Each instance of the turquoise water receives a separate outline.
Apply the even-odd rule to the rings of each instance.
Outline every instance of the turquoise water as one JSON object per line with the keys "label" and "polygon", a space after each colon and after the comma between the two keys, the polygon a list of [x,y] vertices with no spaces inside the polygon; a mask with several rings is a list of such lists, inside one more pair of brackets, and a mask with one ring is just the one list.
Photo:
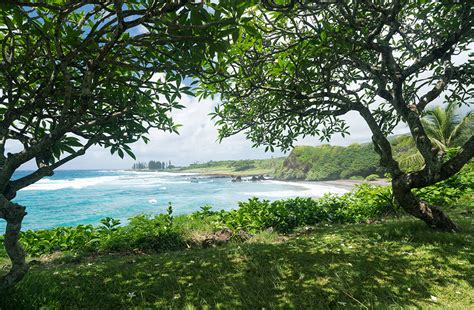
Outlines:
{"label": "turquoise water", "polygon": [[[15,202],[19,203],[27,207],[28,214],[24,220],[23,229],[39,229],[82,224],[98,224],[100,219],[108,216],[126,221],[130,217],[140,213],[151,214],[164,213],[170,201],[175,214],[185,214],[198,210],[202,206],[207,204],[212,205],[214,210],[237,208],[237,201],[244,201],[253,196],[270,200],[300,196],[320,196],[327,192],[342,193],[344,190],[315,183],[293,183],[268,180],[259,182],[246,181],[239,183],[233,183],[230,178],[207,177],[198,175],[157,172],[76,170],[68,171],[62,170],[56,172],[54,176],[42,180],[18,192]],[[28,172],[20,171],[15,175],[17,179]],[[4,230],[4,222],[0,221],[0,231]]]}

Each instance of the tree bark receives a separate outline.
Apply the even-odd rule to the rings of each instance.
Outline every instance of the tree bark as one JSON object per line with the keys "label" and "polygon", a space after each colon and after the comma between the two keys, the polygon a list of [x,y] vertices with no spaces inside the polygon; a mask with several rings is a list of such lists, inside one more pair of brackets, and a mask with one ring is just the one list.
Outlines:
{"label": "tree bark", "polygon": [[3,290],[13,286],[21,280],[26,274],[28,270],[28,266],[25,260],[25,253],[19,242],[19,237],[23,218],[27,214],[24,207],[6,200],[2,199],[3,200],[0,206],[0,214],[7,222],[6,230],[4,240],[4,247],[12,263],[11,268],[8,274],[0,278],[0,290]]}
{"label": "tree bark", "polygon": [[394,196],[400,206],[408,213],[424,221],[429,226],[435,229],[452,232],[460,230],[460,227],[445,214],[439,207],[431,205],[426,202],[419,199],[413,194],[410,187],[402,180],[393,179],[392,186]]}

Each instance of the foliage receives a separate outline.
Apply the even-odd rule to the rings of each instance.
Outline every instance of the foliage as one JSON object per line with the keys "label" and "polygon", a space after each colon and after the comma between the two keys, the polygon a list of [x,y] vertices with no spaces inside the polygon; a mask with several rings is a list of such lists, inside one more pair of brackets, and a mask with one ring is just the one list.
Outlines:
{"label": "foliage", "polygon": [[[473,125],[473,117],[472,110],[462,118],[458,110],[459,105],[454,102],[450,102],[445,106],[438,106],[430,108],[426,111],[421,119],[423,126],[434,146],[444,153],[449,152],[450,149],[462,146],[474,132]],[[420,152],[416,151],[405,154],[400,159],[400,163],[403,168],[410,170],[418,169],[424,165],[424,159]],[[414,150],[414,144],[412,140],[411,146]]]}
{"label": "foliage", "polygon": [[391,212],[395,211],[391,190],[385,187],[377,187],[366,185],[360,185],[352,192],[341,196],[333,195],[326,195],[321,198],[316,199],[308,198],[297,198],[284,200],[270,201],[253,198],[246,202],[240,202],[237,209],[220,213],[220,219],[227,226],[235,230],[241,229],[253,232],[261,231],[268,228],[272,228],[279,232],[287,233],[297,227],[307,225],[312,225],[325,221],[342,223],[353,222],[361,222],[376,218]]}
{"label": "foliage", "polygon": [[94,247],[94,243],[99,242],[100,233],[91,225],[80,225],[75,227],[60,227],[49,230],[39,230],[35,231],[31,230],[26,231],[21,234],[21,243],[29,255],[34,256],[38,256],[56,251],[62,251],[79,250],[83,251]]}
{"label": "foliage", "polygon": [[[446,162],[431,141],[422,124],[422,115],[431,102],[444,98],[444,102],[453,102],[457,105],[469,105],[474,99],[471,48],[474,13],[471,5],[464,1],[450,2],[409,0],[373,2],[363,6],[357,1],[338,1],[310,4],[306,1],[262,1],[261,5],[249,8],[243,18],[242,34],[221,59],[206,59],[205,73],[200,75],[202,96],[220,94],[221,102],[213,113],[221,139],[243,132],[255,146],[263,146],[272,152],[276,147],[285,150],[291,149],[295,141],[306,136],[316,136],[328,142],[336,133],[344,137],[352,132],[346,121],[354,116],[361,116],[371,132],[373,144],[384,170],[390,173],[397,200],[405,210],[435,228],[452,231],[458,228],[443,212],[423,212],[429,205],[421,204],[410,189],[425,187],[447,179],[459,171],[474,155],[474,135],[468,138],[457,155]],[[388,137],[399,124],[407,126],[418,150],[423,157],[427,169],[401,170]],[[329,154],[328,164],[318,166],[308,175],[312,179],[331,179],[341,175]],[[297,170],[294,175],[308,174],[309,170]]]}
{"label": "foliage", "polygon": [[[53,4],[39,3],[31,7],[23,3],[18,5],[2,4],[0,20],[1,65],[0,76],[0,119],[2,123],[0,134],[0,189],[7,187],[12,193],[52,173],[54,169],[82,154],[92,145],[99,145],[122,157],[134,154],[128,145],[141,139],[148,142],[147,133],[152,128],[173,132],[178,129],[170,114],[171,110],[184,108],[180,103],[181,95],[193,95],[193,86],[182,82],[188,76],[200,70],[200,63],[207,56],[215,57],[229,46],[228,36],[233,32],[234,17],[239,15],[231,3],[223,3],[217,8],[211,3],[207,6],[198,4],[177,2],[133,0],[125,3],[113,2],[108,7],[93,1],[57,1]],[[5,185],[16,168],[34,158],[39,168],[20,181]],[[6,156],[4,147],[6,142],[22,145],[24,149]]]}
{"label": "foliage", "polygon": [[14,291],[0,292],[0,308],[39,309],[206,309],[398,309],[402,308],[433,309],[471,309],[473,304],[473,287],[472,246],[474,239],[473,217],[450,212],[465,229],[455,235],[430,230],[422,223],[406,218],[388,219],[379,224],[322,225],[302,230],[292,236],[269,240],[260,238],[258,242],[248,242],[207,249],[189,249],[167,253],[144,255],[103,255],[88,257],[76,257],[73,261],[62,258],[31,266],[30,272]]}
{"label": "foliage", "polygon": [[144,250],[153,251],[171,250],[184,247],[180,235],[173,224],[172,208],[170,204],[167,214],[161,214],[156,216],[138,215],[129,219],[129,223],[125,226],[119,226],[121,221],[111,218],[106,218],[101,220],[101,225],[97,227],[90,225],[79,225],[75,227],[60,227],[48,230],[29,230],[22,233],[20,239],[27,253],[32,256],[38,256],[58,251],[85,252],[96,252]]}
{"label": "foliage", "polygon": [[243,160],[241,161],[234,161],[236,162],[232,164],[232,167],[234,167],[235,171],[242,171],[249,170],[255,168],[256,168],[255,162],[252,160]]}
{"label": "foliage", "polygon": [[130,219],[128,225],[122,227],[115,232],[111,237],[100,244],[100,250],[115,251],[150,250],[155,251],[172,250],[182,248],[184,244],[180,235],[173,224],[172,208],[170,204],[167,214],[161,214],[156,216],[142,215],[135,216]]}
{"label": "foliage", "polygon": [[449,102],[445,107],[439,106],[433,107],[425,111],[422,121],[423,126],[432,142],[441,150],[445,151],[449,148],[461,146],[464,143],[463,138],[465,138],[465,133],[473,130],[467,126],[471,123],[473,115],[471,111],[462,118],[458,110],[459,104],[455,102]]}
{"label": "foliage", "polygon": [[463,196],[472,197],[474,194],[474,162],[471,162],[464,167],[459,173],[448,179],[431,186],[414,190],[420,198],[433,204],[441,206],[455,206],[456,202]]}
{"label": "foliage", "polygon": [[[299,227],[321,223],[350,223],[372,221],[393,214],[398,214],[399,208],[395,202],[391,188],[366,184],[357,185],[351,192],[340,196],[328,194],[320,198],[299,198],[271,201],[254,198],[239,203],[237,209],[226,211],[213,211],[210,205],[202,206],[200,210],[189,215],[173,216],[171,204],[166,214],[154,215],[138,215],[129,219],[127,225],[121,226],[118,220],[111,218],[104,218],[98,228],[91,225],[80,225],[76,227],[60,227],[48,230],[27,231],[21,234],[21,241],[29,255],[38,256],[51,253],[55,251],[78,252],[118,252],[145,251],[157,252],[180,249],[193,242],[190,238],[197,233],[207,233],[216,229],[229,228],[235,231],[243,230],[256,234],[270,228],[277,232],[288,233]],[[474,163],[470,163],[459,173],[447,180],[426,188],[416,190],[419,197],[435,205],[457,207],[457,202],[460,198],[472,196],[474,187]]]}
{"label": "foliage", "polygon": [[[230,47],[232,38],[238,36],[237,19],[253,1],[238,4],[233,1],[207,2],[157,0],[101,1],[84,0],[58,1],[11,1],[0,2],[0,218],[7,220],[9,242],[5,242],[12,260],[12,272],[5,278],[0,278],[0,287],[11,286],[22,278],[27,270],[18,238],[25,208],[11,203],[18,191],[54,173],[55,169],[84,154],[94,145],[107,149],[122,158],[127,155],[136,159],[130,145],[140,140],[147,142],[150,129],[178,133],[179,124],[174,123],[171,112],[185,107],[181,104],[183,94],[193,96],[195,81],[184,83],[185,79],[200,73],[205,57],[216,58]],[[36,163],[36,167],[26,175],[18,179],[13,179],[14,173],[27,162]],[[57,231],[61,235],[68,235],[65,231]]]}
{"label": "foliage", "polygon": [[297,146],[294,148],[277,173],[277,176],[287,179],[302,179],[318,181],[321,180],[346,179],[355,176],[367,176],[375,173],[381,170],[378,156],[374,150],[372,144],[353,144],[347,147],[326,145],[313,147],[307,146]]}

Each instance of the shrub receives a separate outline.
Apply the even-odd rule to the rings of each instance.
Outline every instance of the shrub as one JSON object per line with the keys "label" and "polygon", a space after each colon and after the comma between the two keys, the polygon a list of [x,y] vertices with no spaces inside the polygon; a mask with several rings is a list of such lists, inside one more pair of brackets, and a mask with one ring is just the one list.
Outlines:
{"label": "shrub", "polygon": [[91,225],[79,225],[75,227],[59,227],[49,230],[30,230],[22,232],[20,240],[23,246],[28,254],[34,256],[51,253],[55,251],[68,251],[77,250],[86,251],[95,248],[100,239],[100,232]]}
{"label": "shrub", "polygon": [[154,216],[145,215],[143,214],[130,218],[128,225],[119,228],[112,234],[108,238],[101,241],[99,248],[104,251],[112,251],[151,250],[155,251],[172,250],[182,248],[185,244],[173,223],[172,208],[170,204],[166,214],[161,214]]}
{"label": "shrub", "polygon": [[464,167],[459,173],[448,179],[431,186],[414,190],[418,197],[432,204],[442,206],[451,206],[455,205],[456,201],[462,197],[472,195],[474,192],[474,163],[472,162]]}
{"label": "shrub", "polygon": [[360,176],[352,176],[348,179],[355,180],[364,180],[364,177]]}
{"label": "shrub", "polygon": [[172,208],[170,204],[167,213],[154,216],[139,215],[129,219],[129,223],[125,226],[120,226],[120,220],[109,218],[102,219],[100,227],[95,227],[91,225],[79,225],[75,227],[62,227],[46,230],[29,230],[22,233],[20,240],[27,253],[32,256],[38,256],[51,253],[55,251],[89,252],[92,251],[117,251],[148,250],[159,251],[176,249],[184,247],[184,243],[179,232],[173,223]]}
{"label": "shrub", "polygon": [[379,217],[396,210],[391,189],[387,187],[381,187],[366,185],[361,185],[351,192],[341,196],[333,195],[326,195],[319,199],[305,198],[298,198],[274,201],[262,200],[255,198],[250,199],[246,202],[240,202],[238,209],[220,213],[220,219],[225,225],[234,230],[246,230],[252,232],[257,232],[265,229],[271,227],[277,231],[285,233],[299,226],[310,225],[325,221],[342,223],[353,222],[360,222]]}

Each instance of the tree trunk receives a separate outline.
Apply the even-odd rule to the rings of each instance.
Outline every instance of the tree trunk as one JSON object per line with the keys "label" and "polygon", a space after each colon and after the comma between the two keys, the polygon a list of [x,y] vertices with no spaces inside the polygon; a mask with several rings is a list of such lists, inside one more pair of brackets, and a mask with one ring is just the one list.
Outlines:
{"label": "tree trunk", "polygon": [[19,237],[23,218],[26,214],[25,207],[9,202],[8,204],[3,206],[2,214],[7,223],[4,241],[4,247],[11,261],[12,265],[9,273],[0,279],[0,291],[13,286],[17,283],[24,277],[28,270],[28,266],[25,260],[25,253],[19,242]]}
{"label": "tree trunk", "polygon": [[429,226],[435,229],[452,232],[460,230],[460,227],[454,222],[438,207],[431,205],[426,202],[419,199],[414,195],[408,185],[401,180],[394,180],[392,182],[392,187],[395,198],[400,206],[408,213],[424,221]]}

